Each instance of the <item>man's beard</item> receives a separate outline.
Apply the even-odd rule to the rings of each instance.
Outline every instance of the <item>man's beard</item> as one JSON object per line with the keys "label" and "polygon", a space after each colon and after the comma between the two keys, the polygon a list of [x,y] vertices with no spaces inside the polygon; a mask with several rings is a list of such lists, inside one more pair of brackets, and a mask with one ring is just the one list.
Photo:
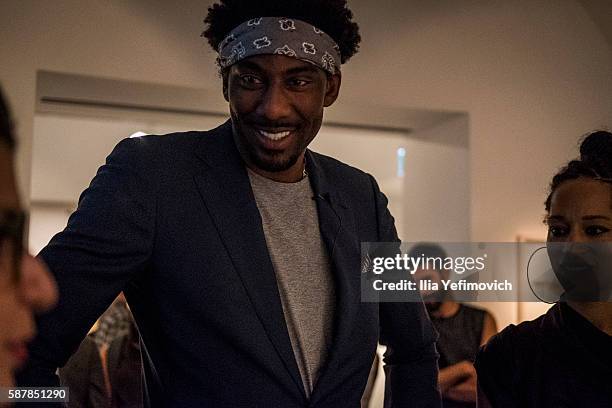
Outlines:
{"label": "man's beard", "polygon": [[281,153],[277,154],[272,153],[272,159],[266,158],[259,154],[256,148],[247,143],[243,146],[244,152],[247,156],[249,161],[258,168],[270,172],[279,172],[284,171],[292,167],[298,161],[301,151],[291,152],[286,158],[274,156],[284,156]]}
{"label": "man's beard", "polygon": [[444,290],[439,290],[432,294],[423,298],[424,303],[428,312],[430,313],[438,311],[444,302],[450,299],[451,297],[449,292]]}
{"label": "man's beard", "polygon": [[[234,137],[237,147],[245,160],[249,163],[262,170],[269,172],[279,172],[287,170],[296,164],[302,154],[314,136],[306,140],[302,139],[302,135],[298,134],[288,137],[293,137],[297,139],[294,145],[283,151],[276,151],[262,150],[254,143],[249,139],[254,136],[250,133],[254,132],[253,126],[256,125],[255,121],[244,122],[234,113],[230,111],[232,117]],[[303,126],[295,124],[265,123],[267,124],[259,123],[263,126],[276,127],[288,126],[296,128],[295,132],[299,132],[303,131]]]}

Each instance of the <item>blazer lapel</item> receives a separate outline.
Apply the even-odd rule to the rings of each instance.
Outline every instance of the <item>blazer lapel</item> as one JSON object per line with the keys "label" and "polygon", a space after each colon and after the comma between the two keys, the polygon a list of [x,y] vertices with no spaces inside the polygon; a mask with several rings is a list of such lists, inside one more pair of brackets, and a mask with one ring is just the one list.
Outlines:
{"label": "blazer lapel", "polygon": [[332,185],[312,152],[306,151],[307,168],[317,203],[320,231],[328,251],[335,280],[337,297],[333,341],[325,364],[316,382],[310,402],[314,404],[324,396],[333,391],[337,380],[337,375],[344,359],[349,357],[352,352],[347,346],[350,342],[350,336],[360,301],[360,250],[354,222],[354,218],[345,198],[336,186]]}
{"label": "blazer lapel", "polygon": [[[304,389],[292,348],[286,325],[274,270],[267,248],[261,219],[250,184],[246,170],[233,141],[231,125],[229,120],[212,134],[204,136],[197,154],[208,164],[208,169],[195,177],[200,193],[223,241],[234,266],[242,282],[266,333],[292,380],[285,384],[294,390],[296,386],[305,399]],[[279,376],[284,381],[287,376]]]}

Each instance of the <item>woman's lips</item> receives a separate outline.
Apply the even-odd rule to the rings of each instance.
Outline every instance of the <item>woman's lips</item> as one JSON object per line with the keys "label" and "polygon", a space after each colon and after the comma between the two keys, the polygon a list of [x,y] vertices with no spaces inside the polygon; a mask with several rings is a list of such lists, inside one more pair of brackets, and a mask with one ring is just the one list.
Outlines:
{"label": "woman's lips", "polygon": [[23,341],[12,341],[7,344],[7,349],[9,353],[14,359],[17,365],[20,366],[24,364],[28,358],[28,352],[27,343]]}

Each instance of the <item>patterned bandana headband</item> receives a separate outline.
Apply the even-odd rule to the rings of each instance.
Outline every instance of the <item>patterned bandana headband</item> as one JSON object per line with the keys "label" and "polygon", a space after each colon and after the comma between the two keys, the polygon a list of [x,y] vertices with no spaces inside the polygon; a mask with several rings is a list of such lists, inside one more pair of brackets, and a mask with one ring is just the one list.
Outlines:
{"label": "patterned bandana headband", "polygon": [[293,57],[313,64],[332,74],[338,73],[341,61],[339,47],[331,37],[314,26],[300,20],[280,17],[258,17],[243,23],[232,30],[219,46],[219,65],[223,68],[229,67],[241,60],[255,55],[268,54],[275,54]]}

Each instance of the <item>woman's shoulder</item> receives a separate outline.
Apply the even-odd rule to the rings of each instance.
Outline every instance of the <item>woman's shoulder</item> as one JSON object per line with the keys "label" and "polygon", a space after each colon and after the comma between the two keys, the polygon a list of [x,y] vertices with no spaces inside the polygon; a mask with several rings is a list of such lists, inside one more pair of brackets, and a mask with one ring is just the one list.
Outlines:
{"label": "woman's shoulder", "polygon": [[555,305],[549,309],[547,313],[533,320],[523,322],[517,325],[511,324],[495,335],[481,348],[477,360],[480,364],[491,361],[492,362],[514,364],[520,361],[532,361],[532,357],[540,351],[549,338],[555,338],[554,334],[559,328],[559,306]]}
{"label": "woman's shoulder", "polygon": [[560,323],[559,305],[555,304],[546,313],[531,321],[524,321],[517,325],[512,324],[503,329],[501,332],[494,336],[491,340],[485,347],[491,343],[491,347],[507,347],[512,345],[518,343],[527,347],[532,347],[538,345],[541,341],[546,339],[548,334],[559,329]]}
{"label": "woman's shoulder", "polygon": [[494,406],[515,406],[520,397],[518,391],[529,376],[533,375],[533,367],[538,365],[548,347],[546,343],[551,339],[555,339],[553,332],[557,329],[559,316],[558,306],[556,304],[545,314],[531,321],[523,322],[517,325],[510,325],[494,336],[481,348],[476,358],[475,365],[478,376],[478,383],[480,388],[491,402],[495,401]]}

